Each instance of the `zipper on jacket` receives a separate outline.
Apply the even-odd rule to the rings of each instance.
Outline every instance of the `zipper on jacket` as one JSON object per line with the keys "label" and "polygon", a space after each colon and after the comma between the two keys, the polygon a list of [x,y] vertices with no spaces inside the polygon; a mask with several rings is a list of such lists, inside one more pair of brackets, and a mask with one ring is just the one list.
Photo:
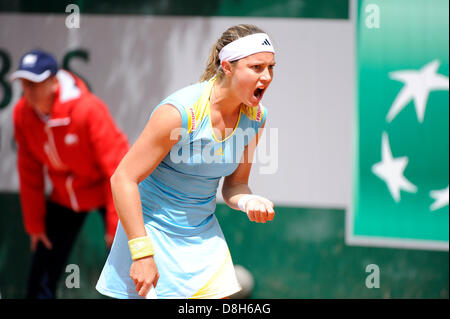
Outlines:
{"label": "zipper on jacket", "polygon": [[74,193],[73,185],[73,181],[74,177],[71,175],[69,175],[66,180],[66,189],[69,195],[70,200],[72,209],[77,212],[79,211],[79,207],[75,192]]}
{"label": "zipper on jacket", "polygon": [[[47,154],[49,159],[53,166],[57,169],[64,170],[68,168],[62,161],[57,151],[57,150],[52,130],[51,127],[65,126],[70,123],[70,118],[62,118],[60,119],[51,119],[46,122],[45,129],[48,138],[48,142],[44,144],[44,149]],[[66,179],[65,184],[66,190],[69,196],[71,206],[74,211],[78,212],[79,208],[78,201],[75,192],[73,188],[73,182],[74,178],[73,175],[69,175]]]}
{"label": "zipper on jacket", "polygon": [[56,146],[51,128],[52,127],[56,126],[69,125],[67,124],[71,122],[69,118],[66,119],[68,120],[62,119],[66,121],[61,122],[59,121],[55,123],[54,121],[50,120],[46,123],[45,127],[45,131],[47,134],[48,139],[48,143],[45,143],[44,147],[44,151],[48,154],[49,159],[54,167],[60,170],[67,169],[67,167],[61,160],[57,151]]}

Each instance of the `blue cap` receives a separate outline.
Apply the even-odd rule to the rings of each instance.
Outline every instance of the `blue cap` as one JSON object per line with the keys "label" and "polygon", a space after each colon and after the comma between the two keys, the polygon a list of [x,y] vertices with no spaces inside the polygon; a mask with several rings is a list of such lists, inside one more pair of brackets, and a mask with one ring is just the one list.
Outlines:
{"label": "blue cap", "polygon": [[18,70],[13,73],[10,77],[11,81],[20,78],[26,79],[33,82],[41,82],[45,80],[51,76],[56,74],[58,70],[58,65],[54,57],[50,54],[46,52],[39,50],[34,50],[27,53],[21,58]]}

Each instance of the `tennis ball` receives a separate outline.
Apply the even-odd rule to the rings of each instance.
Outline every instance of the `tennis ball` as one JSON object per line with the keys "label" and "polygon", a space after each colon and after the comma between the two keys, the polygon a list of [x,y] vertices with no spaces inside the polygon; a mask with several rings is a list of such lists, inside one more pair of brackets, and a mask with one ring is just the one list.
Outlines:
{"label": "tennis ball", "polygon": [[245,299],[250,298],[254,288],[254,278],[250,271],[241,265],[236,265],[234,266],[237,279],[242,289],[238,292],[229,297],[235,299]]}

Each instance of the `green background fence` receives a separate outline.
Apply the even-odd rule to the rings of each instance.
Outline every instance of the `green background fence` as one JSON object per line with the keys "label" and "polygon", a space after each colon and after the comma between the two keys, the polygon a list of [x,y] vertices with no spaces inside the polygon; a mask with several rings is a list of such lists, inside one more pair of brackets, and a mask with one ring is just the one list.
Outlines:
{"label": "green background fence", "polygon": [[[253,274],[256,283],[251,298],[445,298],[449,298],[449,263],[448,252],[391,249],[348,246],[344,243],[345,210],[276,207],[276,216],[273,222],[265,224],[250,223],[243,213],[229,209],[225,204],[218,204],[216,213],[230,248],[234,263],[242,265]],[[26,283],[30,258],[28,237],[23,230],[18,194],[4,193],[0,195],[0,290],[3,298],[24,298]],[[103,225],[99,214],[93,213],[87,219],[67,264],[77,264],[80,268],[80,288],[65,288],[65,279],[71,273],[63,273],[57,295],[61,298],[104,298],[94,288],[99,275],[107,256],[107,252],[103,241]],[[366,288],[365,283],[367,275],[366,266],[370,264],[377,264],[380,270],[380,288]]]}

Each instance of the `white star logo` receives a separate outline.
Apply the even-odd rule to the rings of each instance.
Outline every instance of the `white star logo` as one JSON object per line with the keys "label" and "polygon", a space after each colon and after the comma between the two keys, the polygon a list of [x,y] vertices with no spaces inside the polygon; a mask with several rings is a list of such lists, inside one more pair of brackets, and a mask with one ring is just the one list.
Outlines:
{"label": "white star logo", "polygon": [[382,161],[377,163],[372,166],[372,172],[381,179],[385,181],[392,196],[397,203],[400,199],[400,190],[414,193],[417,192],[417,187],[406,179],[403,173],[408,163],[408,157],[403,157],[393,158],[387,134],[383,131],[382,140]]}
{"label": "white star logo", "polygon": [[393,103],[387,116],[387,121],[391,122],[401,110],[407,106],[413,98],[417,116],[419,122],[423,123],[429,92],[435,90],[449,90],[449,81],[448,77],[436,73],[440,64],[439,60],[434,60],[421,68],[419,71],[411,70],[407,70],[392,72],[389,75],[391,79],[400,81],[405,83],[405,84]]}
{"label": "white star logo", "polygon": [[447,205],[449,205],[449,187],[448,185],[445,189],[439,190],[435,190],[430,192],[430,197],[432,197],[436,201],[430,206],[430,210],[433,211],[441,208]]}

